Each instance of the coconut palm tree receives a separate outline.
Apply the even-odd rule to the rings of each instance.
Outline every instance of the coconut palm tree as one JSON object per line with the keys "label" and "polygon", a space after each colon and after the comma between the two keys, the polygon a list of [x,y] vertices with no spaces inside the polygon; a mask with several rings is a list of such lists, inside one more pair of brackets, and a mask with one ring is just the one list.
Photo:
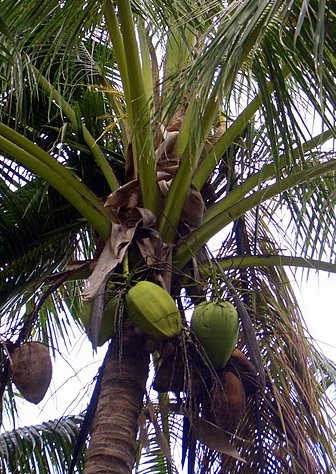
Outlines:
{"label": "coconut palm tree", "polygon": [[[331,472],[336,463],[333,446],[335,441],[334,410],[327,391],[335,380],[335,367],[312,344],[302,318],[286,267],[335,271],[335,151],[334,147],[336,12],[332,1],[271,0],[263,1],[153,1],[107,0],[102,2],[21,0],[14,3],[3,0],[1,14],[0,232],[1,344],[1,389],[4,412],[15,412],[15,389],[12,384],[14,351],[35,340],[56,351],[61,343],[72,345],[71,324],[79,325],[91,340],[94,349],[108,340],[106,355],[86,414],[1,435],[3,472],[67,472],[74,469],[84,473],[175,472],[183,462],[189,472]],[[218,371],[189,322],[194,307],[209,300],[232,302],[239,314],[239,336],[233,342],[241,352]],[[154,283],[172,296],[181,314],[182,328],[173,338],[153,337],[153,325],[145,326],[138,314],[129,314],[129,290],[142,280]],[[164,323],[157,323],[156,330],[163,331]],[[179,456],[171,455],[177,444]]]}

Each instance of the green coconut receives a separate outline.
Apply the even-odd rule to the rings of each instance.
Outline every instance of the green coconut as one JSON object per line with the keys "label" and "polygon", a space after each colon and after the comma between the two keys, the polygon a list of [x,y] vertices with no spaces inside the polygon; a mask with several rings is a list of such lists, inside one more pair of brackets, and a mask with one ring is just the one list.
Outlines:
{"label": "green coconut", "polygon": [[191,327],[198,339],[202,344],[206,353],[213,365],[218,370],[223,369],[227,363],[237,343],[239,327],[238,314],[236,309],[229,301],[220,301],[216,300],[211,302],[203,302],[196,306],[191,321]]}
{"label": "green coconut", "polygon": [[128,316],[135,324],[139,329],[147,335],[156,339],[165,339],[174,337],[180,334],[182,327],[182,322],[180,313],[173,299],[168,292],[159,286],[149,281],[140,281],[127,292],[125,301]]}
{"label": "green coconut", "polygon": [[[101,324],[98,335],[97,346],[101,346],[115,335],[116,324],[118,320],[119,298],[115,297],[106,302],[104,309],[102,317]],[[93,305],[93,301],[84,303],[80,317],[82,323],[85,328],[88,338],[92,343],[91,324],[92,313]]]}

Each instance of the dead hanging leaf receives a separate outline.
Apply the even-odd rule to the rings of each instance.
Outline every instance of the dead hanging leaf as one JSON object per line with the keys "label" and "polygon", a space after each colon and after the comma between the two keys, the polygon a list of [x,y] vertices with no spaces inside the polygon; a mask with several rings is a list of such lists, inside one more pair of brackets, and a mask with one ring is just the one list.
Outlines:
{"label": "dead hanging leaf", "polygon": [[93,302],[91,317],[90,326],[91,338],[92,346],[95,351],[97,350],[99,335],[104,310],[105,302],[105,288],[106,282],[104,282],[99,289],[97,294]]}
{"label": "dead hanging leaf", "polygon": [[172,182],[172,181],[170,178],[169,180],[165,179],[160,179],[158,182],[159,190],[162,195],[162,196],[166,197],[166,196],[168,193],[170,186]]}
{"label": "dead hanging leaf", "polygon": [[139,226],[152,228],[156,221],[156,217],[150,210],[139,207],[139,184],[137,180],[131,182],[120,188],[108,197],[105,205],[113,216],[114,220],[111,226],[111,234],[101,254],[91,275],[88,280],[88,285],[83,294],[84,301],[91,301],[95,299],[102,285],[106,284],[108,278],[118,264],[121,263],[130,244],[134,238],[135,232]]}
{"label": "dead hanging leaf", "polygon": [[156,438],[157,443],[163,454],[167,459],[170,464],[172,464],[172,457],[171,455],[169,443],[162,430],[157,419],[153,405],[150,401],[151,400],[147,400],[147,404],[146,404],[150,419],[153,424],[155,430]]}
{"label": "dead hanging leaf", "polygon": [[175,156],[173,155],[174,149],[179,132],[177,131],[165,131],[164,135],[164,139],[155,151],[155,158],[157,162],[161,160],[170,160],[170,159]]}
{"label": "dead hanging leaf", "polygon": [[126,224],[130,227],[138,227],[138,226],[146,228],[151,228],[155,225],[156,221],[156,217],[154,213],[147,209],[140,207],[136,207],[131,209],[123,216],[124,222]]}
{"label": "dead hanging leaf", "polygon": [[106,201],[104,205],[110,212],[114,218],[117,223],[123,223],[123,218],[120,218],[126,211],[133,208],[138,206],[140,202],[140,195],[139,180],[133,180],[122,186],[108,196]]}
{"label": "dead hanging leaf", "polygon": [[95,265],[94,260],[84,260],[82,261],[73,261],[66,265],[64,271],[54,273],[50,275],[45,278],[45,283],[49,285],[57,284],[62,278],[69,281],[74,280],[87,278],[93,270]]}
{"label": "dead hanging leaf", "polygon": [[174,159],[176,160],[164,160],[159,162],[157,166],[157,169],[168,174],[169,175],[169,179],[173,177],[176,173],[179,167],[179,159]]}
{"label": "dead hanging leaf", "polygon": [[172,245],[163,242],[158,232],[153,229],[147,229],[145,230],[140,230],[137,240],[137,244],[141,254],[148,267],[155,269],[155,276],[158,284],[169,292],[170,292],[171,280],[172,256]]}
{"label": "dead hanging leaf", "polygon": [[196,228],[201,225],[203,218],[205,207],[204,201],[200,192],[193,188],[190,188],[187,197],[185,201],[181,218],[183,223],[185,224],[192,230]]}
{"label": "dead hanging leaf", "polygon": [[139,441],[142,448],[149,448],[150,443],[148,434],[148,430],[147,419],[145,415],[144,410],[142,410],[138,418],[139,434]]}
{"label": "dead hanging leaf", "polygon": [[209,448],[213,450],[226,455],[245,463],[247,462],[240,456],[238,451],[230,444],[224,431],[212,423],[205,420],[199,417],[192,420],[192,429],[195,436],[200,442],[205,444]]}
{"label": "dead hanging leaf", "polygon": [[[183,208],[181,216],[181,223],[190,231],[200,226],[203,220],[205,210],[205,206],[203,198],[200,192],[195,189],[191,187],[188,192]],[[165,198],[170,188],[172,181],[171,179],[161,179],[158,183],[160,194]]]}
{"label": "dead hanging leaf", "polygon": [[156,221],[156,217],[150,210],[140,207],[140,197],[139,180],[134,180],[119,188],[108,196],[104,206],[109,210],[113,217],[115,222],[127,227],[134,227],[140,225],[140,224],[145,227],[153,227]]}
{"label": "dead hanging leaf", "polygon": [[111,234],[98,260],[94,270],[88,280],[88,286],[83,292],[83,297],[84,301],[91,301],[95,298],[99,291],[115,268],[123,259],[127,249],[133,239],[136,227],[126,227],[120,224],[112,223]]}
{"label": "dead hanging leaf", "polygon": [[65,267],[65,271],[70,271],[70,272],[84,269],[89,268],[93,266],[93,260],[76,260],[69,262]]}
{"label": "dead hanging leaf", "polygon": [[163,170],[159,170],[157,173],[157,182],[160,183],[160,181],[164,180],[165,181],[171,181],[172,177],[168,171]]}
{"label": "dead hanging leaf", "polygon": [[[110,237],[105,246],[88,281],[88,285],[83,294],[84,301],[93,301],[101,288],[106,283],[109,276],[123,259],[128,247],[134,238],[136,230],[140,227],[150,229],[154,227],[156,220],[154,213],[147,209],[140,207],[140,193],[138,180],[134,180],[119,188],[108,197],[105,206],[113,217]],[[147,241],[138,239],[139,250],[149,266],[152,262],[161,262],[165,267],[158,275],[158,279],[169,291],[171,276],[171,246],[164,246],[161,237],[152,233]],[[202,197],[198,191],[191,189],[188,194],[182,216],[182,225],[190,231],[202,222],[204,210],[204,203]],[[166,172],[159,172],[157,176],[160,193],[163,201],[169,190],[171,183],[171,175]]]}

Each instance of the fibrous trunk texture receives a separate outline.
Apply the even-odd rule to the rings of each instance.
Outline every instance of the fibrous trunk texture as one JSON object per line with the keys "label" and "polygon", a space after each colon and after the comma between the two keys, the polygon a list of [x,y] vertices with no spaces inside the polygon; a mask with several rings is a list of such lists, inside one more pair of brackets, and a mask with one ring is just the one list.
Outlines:
{"label": "fibrous trunk texture", "polygon": [[136,438],[138,426],[138,418],[142,409],[149,364],[149,355],[144,352],[142,338],[133,333],[124,338],[122,345],[108,352],[105,363],[97,409],[93,423],[90,442],[86,458],[84,474],[131,474],[133,465],[136,445]]}

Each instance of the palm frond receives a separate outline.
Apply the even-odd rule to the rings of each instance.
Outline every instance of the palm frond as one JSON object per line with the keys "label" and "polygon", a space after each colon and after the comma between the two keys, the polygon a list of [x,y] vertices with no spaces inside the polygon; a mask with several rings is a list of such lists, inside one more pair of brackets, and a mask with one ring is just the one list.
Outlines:
{"label": "palm frond", "polygon": [[[10,474],[10,473],[19,472],[23,474],[30,474],[31,472],[42,473],[53,472],[61,474],[68,472],[71,462],[73,445],[78,435],[83,418],[81,415],[77,415],[58,420],[54,420],[33,426],[22,427],[12,431],[8,431],[0,434],[0,463],[2,472]],[[77,466],[78,472],[82,472],[84,459],[82,454],[78,461]]]}
{"label": "palm frond", "polygon": [[14,192],[3,185],[0,204],[2,210],[0,226],[1,252],[0,262],[1,274],[1,301],[13,304],[13,297],[18,294],[26,287],[34,287],[49,273],[59,266],[63,262],[69,260],[77,244],[77,238],[78,232],[83,223],[78,219],[78,215],[68,206],[51,190],[39,180],[34,180]]}

